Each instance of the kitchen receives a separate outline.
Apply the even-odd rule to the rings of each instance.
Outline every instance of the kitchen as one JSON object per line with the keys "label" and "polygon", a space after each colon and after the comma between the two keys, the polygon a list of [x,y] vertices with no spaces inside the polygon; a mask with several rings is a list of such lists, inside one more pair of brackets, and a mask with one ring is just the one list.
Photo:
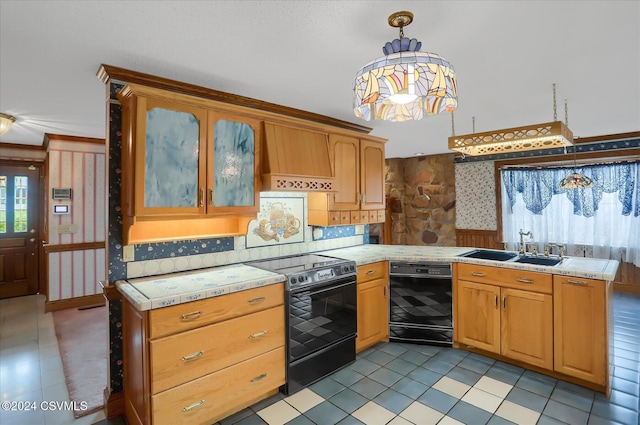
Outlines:
{"label": "kitchen", "polygon": [[[205,302],[209,301],[212,295],[220,295],[217,288],[219,284],[215,282],[223,282],[226,278],[220,274],[227,272],[231,276],[244,276],[240,281],[229,285],[226,289],[231,294],[238,294],[236,287],[250,291],[257,291],[269,287],[274,284],[273,280],[276,276],[267,274],[249,278],[245,277],[250,274],[245,267],[257,262],[278,263],[283,262],[285,263],[294,262],[294,265],[281,266],[272,266],[256,265],[268,272],[274,272],[281,277],[283,273],[286,277],[293,296],[293,288],[298,282],[309,281],[316,283],[314,279],[325,282],[325,278],[319,277],[313,274],[322,272],[328,276],[339,276],[342,272],[342,264],[339,264],[334,271],[325,271],[333,269],[329,265],[320,261],[311,254],[305,253],[316,253],[321,256],[324,255],[331,257],[343,258],[348,261],[354,261],[358,266],[358,273],[370,273],[372,278],[371,282],[375,282],[377,286],[375,290],[379,300],[381,294],[385,297],[387,292],[394,293],[392,288],[387,289],[389,278],[389,272],[386,261],[391,260],[419,260],[440,263],[458,264],[453,267],[458,269],[457,274],[458,278],[462,268],[461,264],[468,261],[479,266],[487,266],[486,259],[467,259],[461,255],[473,250],[470,248],[456,248],[456,241],[449,239],[448,242],[443,236],[449,232],[455,235],[456,225],[455,221],[449,224],[439,222],[445,222],[448,220],[457,220],[456,216],[451,212],[456,200],[455,191],[459,188],[452,181],[446,179],[447,176],[454,177],[456,168],[452,155],[443,155],[438,157],[424,158],[411,158],[408,161],[425,163],[429,167],[412,166],[407,168],[410,173],[422,171],[422,178],[425,178],[420,186],[420,190],[411,191],[407,190],[408,194],[404,193],[400,201],[394,199],[390,196],[389,207],[385,212],[397,218],[400,213],[408,214],[409,218],[406,222],[411,223],[411,219],[418,216],[416,210],[422,213],[421,208],[428,208],[430,203],[433,210],[429,215],[429,221],[431,228],[420,228],[414,224],[415,222],[410,226],[419,228],[421,238],[434,238],[442,242],[444,246],[425,247],[411,246],[407,244],[385,245],[361,245],[369,235],[364,232],[366,227],[362,224],[357,224],[353,226],[347,226],[345,230],[342,228],[346,226],[338,226],[335,230],[330,226],[326,226],[326,222],[332,219],[331,210],[326,208],[332,199],[327,200],[327,194],[321,191],[317,192],[302,192],[306,194],[301,196],[301,191],[267,192],[262,192],[261,197],[268,201],[265,205],[269,205],[265,212],[261,210],[259,214],[268,218],[270,222],[275,223],[279,221],[275,217],[285,217],[285,212],[291,212],[291,217],[304,217],[302,223],[311,223],[315,220],[327,220],[321,223],[323,227],[306,228],[306,235],[305,244],[299,245],[292,243],[276,244],[273,240],[270,245],[261,245],[251,241],[256,238],[251,234],[247,234],[244,238],[240,235],[240,239],[235,239],[233,252],[229,253],[222,252],[214,256],[204,255],[190,255],[188,259],[181,256],[172,257],[164,259],[145,259],[144,255],[144,251],[141,250],[135,253],[134,257],[136,261],[129,262],[123,272],[126,272],[126,279],[129,283],[122,281],[116,283],[118,290],[126,295],[125,309],[123,313],[125,330],[127,328],[127,320],[135,322],[135,329],[144,330],[148,325],[145,323],[154,323],[154,312],[159,306],[158,312],[163,310],[166,305],[168,308],[183,307],[184,299],[193,300],[198,300],[196,302]],[[514,276],[515,279],[525,280],[525,285],[539,278],[539,272],[550,273],[553,270],[557,271],[558,280],[564,276],[595,279],[601,282],[611,282],[614,280],[618,266],[618,262],[616,261],[588,259],[567,258],[562,260],[562,264],[559,267],[552,269],[546,266],[528,265],[529,270],[535,270],[531,272],[524,271],[522,264],[516,266],[516,262],[503,262],[499,267],[516,268],[513,270],[520,270],[521,275]],[[138,417],[144,424],[144,420],[145,415],[160,415],[157,417],[171,417],[173,421],[177,421],[179,417],[175,417],[164,410],[162,406],[175,406],[175,402],[164,401],[172,391],[170,387],[160,383],[163,380],[158,376],[158,387],[152,386],[146,396],[141,399],[137,399],[138,404],[132,407],[127,407],[128,410],[127,417]],[[189,293],[184,293],[181,284],[176,285],[176,280],[197,278],[198,273],[192,274],[187,271],[196,263],[204,264],[205,261],[212,266],[218,264],[222,266],[217,272],[213,268],[211,273],[216,273],[219,277],[215,279],[208,280],[207,291],[195,290]],[[283,137],[270,140],[267,137],[263,146],[263,167],[270,167],[269,171],[278,171],[275,173],[267,173],[270,179],[275,175],[282,179],[300,179],[299,173],[294,174],[282,172],[282,168],[276,168],[281,164],[275,163],[268,164],[268,161],[277,156],[271,154],[270,149],[279,146],[278,143],[286,144],[289,139],[285,136],[293,130],[286,131],[282,128],[278,129],[274,125],[270,131],[273,138],[275,134]],[[135,357],[137,366],[133,368],[135,376],[127,378],[127,372],[125,372],[125,389],[127,386],[127,379],[132,379],[133,384],[129,383],[137,388],[139,384],[144,386],[143,382],[147,382],[145,377],[148,369],[150,367],[143,359],[141,364],[137,362],[146,357],[138,355],[139,351],[127,352],[126,331],[125,332],[124,359],[124,365],[128,364],[126,358],[131,358]],[[354,355],[354,343],[357,351],[357,349],[366,349],[371,346],[365,345],[357,346],[363,342],[357,340],[339,339],[343,343],[351,347],[351,357],[345,356],[343,351],[348,351],[341,345],[337,344],[336,348],[340,354],[337,358],[341,358],[344,363],[334,364],[333,367],[337,369],[348,365],[355,360]],[[327,371],[321,371],[320,375],[314,376],[301,376],[300,383],[295,385],[295,390],[291,391],[292,397],[298,391],[326,376]],[[372,336],[368,343],[374,343],[387,339],[387,331],[386,324],[381,324],[379,319],[377,324],[372,327],[377,329],[372,331]],[[388,176],[385,184],[382,183],[382,172],[374,173],[374,179],[377,179],[377,185],[375,184],[376,180],[374,180],[370,187],[377,187],[380,191],[385,185],[387,194],[393,194],[399,197],[397,188],[394,193],[393,186],[389,184],[390,180]],[[260,338],[265,338],[265,341],[270,338],[263,335],[278,335],[287,334],[286,329],[289,329],[289,325],[283,324],[283,328],[271,330],[262,329],[252,333],[251,335],[261,335]],[[207,402],[200,403],[201,400],[197,400],[192,403],[187,403],[183,408],[187,409],[187,414],[192,414],[189,412],[208,412],[202,414],[209,414],[209,412],[205,406]],[[550,301],[552,290],[550,289],[552,285],[549,274],[549,279],[543,284],[544,288],[540,289],[542,296],[546,300],[543,304],[546,310],[552,305]],[[594,379],[602,383],[591,387],[606,393],[609,389],[605,381],[610,378],[606,378],[604,370],[609,368],[603,363],[599,368],[602,372],[597,373],[603,377]],[[125,214],[142,211],[142,217],[138,218],[130,218],[124,217],[122,222],[140,223],[144,216],[144,210],[138,209],[134,207],[127,207],[126,201],[122,210]],[[190,318],[186,320],[191,321],[192,314],[198,316],[206,314],[204,308],[190,308],[189,304],[187,303],[180,315]],[[196,355],[199,358],[206,355],[201,353],[205,353],[211,350],[211,348],[192,348],[190,345],[182,356],[190,360],[192,355]],[[533,366],[534,370],[541,371],[549,370],[549,349],[552,349],[553,344],[546,343],[545,354],[546,358],[540,360],[541,362],[537,369]],[[271,309],[292,306],[302,301],[296,301],[285,296],[276,306],[270,305],[264,306]],[[322,187],[328,184],[341,184],[341,182],[332,182],[329,176],[310,176],[306,175],[305,180],[317,179],[322,182],[317,186]],[[611,300],[611,296],[609,292],[612,287],[612,284],[607,284],[607,290],[603,287],[599,290],[602,294],[602,302],[608,304]],[[336,362],[330,362],[326,360],[334,357],[328,353],[326,358],[321,356],[322,350],[314,352],[319,356],[319,364],[328,365]],[[228,405],[227,398],[221,397],[219,401],[232,410],[224,411],[220,415],[226,415],[234,411],[239,407],[232,405]],[[337,220],[352,220],[354,216],[354,210],[349,209],[341,212],[347,212],[346,216],[341,214],[337,216]],[[375,219],[369,222],[368,227],[376,226],[375,222],[380,216],[379,205],[374,203],[372,209],[376,212]],[[269,376],[275,377],[276,382],[284,383],[284,381],[278,381],[278,379],[283,379],[282,375],[263,373],[256,373],[255,377],[247,377],[252,379],[256,377]],[[543,248],[541,244],[539,260],[543,260],[547,256],[558,258],[560,254],[557,250],[550,254],[546,253],[542,254]],[[110,73],[118,73],[123,71],[120,69],[108,66],[102,66],[103,75]],[[149,340],[152,344],[160,344],[164,334],[161,334],[155,337],[153,331]],[[292,359],[289,372],[284,375],[291,376],[295,374],[296,359]],[[357,210],[357,217],[359,221],[366,216],[368,220],[372,216],[368,213],[363,215],[363,211],[370,211],[368,210]],[[324,321],[328,320],[327,316],[317,317],[313,316],[313,309],[310,313],[314,318],[310,319],[306,319],[305,323],[316,320]],[[174,278],[161,272],[161,276],[154,277],[160,270],[167,272],[181,272]],[[269,232],[269,228],[264,226],[257,226],[260,231],[254,233],[262,233],[263,236]],[[342,237],[335,237],[328,239],[323,238],[336,235],[329,235],[337,229],[338,233],[342,231],[346,233],[345,235],[337,235]],[[468,350],[472,351],[480,344],[474,343],[472,344],[466,343],[463,345]],[[599,319],[590,318],[600,323],[607,322],[604,315],[604,304],[601,309],[603,314]],[[573,381],[584,385],[590,380],[583,375],[578,381]],[[148,407],[144,407],[151,405],[158,406],[159,411],[152,414]],[[353,295],[344,294],[337,299],[349,300],[353,300]],[[133,230],[128,233],[129,238],[139,237],[142,233],[137,233]],[[133,93],[137,87],[130,85],[130,89],[124,89],[122,93]],[[462,340],[454,337],[445,342],[445,344],[450,344],[455,340],[457,345]],[[166,370],[162,372],[157,373],[172,375],[168,366],[158,368]],[[528,257],[532,255],[530,248],[530,243],[527,247],[523,242],[523,251],[526,247]],[[187,375],[193,377],[182,379],[182,385],[186,385],[185,380],[193,379],[201,375]],[[127,167],[123,166],[122,179],[127,179]],[[131,239],[127,243],[138,243],[144,246],[144,241]],[[251,295],[250,299],[261,299],[266,297],[257,293],[255,296]],[[315,327],[309,329],[310,334],[306,334],[306,338],[319,330]],[[495,186],[490,186],[490,188],[480,188],[486,193],[491,190],[495,192]],[[600,340],[606,340],[605,326],[601,325],[603,332]],[[486,282],[499,282],[502,278],[493,277]],[[144,337],[141,335],[134,337],[134,340],[146,340],[150,337]],[[373,316],[377,319],[383,318],[387,321],[384,314],[374,314]],[[150,91],[146,89],[142,91],[141,96],[150,96]],[[305,136],[305,141],[310,140],[309,144],[313,144],[314,138],[311,136]],[[135,345],[131,347],[135,350],[144,350],[144,346]],[[335,137],[335,144],[339,143],[347,137]],[[135,152],[124,150],[124,156],[131,155],[135,156]],[[216,404],[212,406],[213,411],[220,412],[220,406]],[[358,338],[365,337],[365,333],[361,329],[358,333]],[[536,364],[531,359],[528,359],[523,363],[518,364]],[[293,274],[283,272],[289,268],[297,271]],[[552,332],[548,332],[543,336],[547,340],[552,336]],[[122,187],[125,192],[129,186],[117,184],[113,186]],[[385,155],[377,155],[378,164],[381,162]],[[296,203],[299,203],[301,197],[303,208],[295,207]],[[125,196],[124,199],[131,199],[135,203],[135,196]],[[268,378],[260,378],[260,381],[267,385]],[[125,130],[122,134],[135,134],[135,131],[129,131]],[[616,143],[626,148],[625,140]],[[350,267],[347,263],[347,268],[351,267],[350,275],[353,276],[353,262]],[[371,169],[381,170],[383,165],[379,165]],[[221,372],[228,369],[233,365],[227,365],[227,367],[222,367]],[[298,273],[297,268],[305,269],[305,273]],[[118,82],[113,84],[121,85],[121,78],[115,78]],[[460,329],[453,328],[450,332],[460,332]],[[131,142],[125,142],[123,146],[132,146]],[[238,266],[223,266],[229,263],[234,263]],[[118,255],[122,251],[116,248],[114,251]],[[286,393],[290,391],[285,386],[282,391]],[[224,290],[226,285],[220,285],[219,290]],[[545,326],[548,328],[550,323],[547,318]],[[374,201],[380,197],[376,198],[375,194],[370,198]],[[164,293],[162,287],[166,286],[168,292]],[[482,179],[477,179],[479,185],[482,186]],[[454,272],[449,272],[450,282]],[[486,355],[487,351],[485,347],[484,351],[478,352]],[[630,152],[634,152],[634,145],[631,145]],[[453,316],[450,315],[449,323],[453,322]],[[305,217],[305,201],[308,205]],[[534,279],[525,273],[533,273]],[[117,294],[112,302],[118,302]],[[482,278],[476,278],[473,280],[478,281],[482,282]],[[542,312],[540,316],[549,315],[551,314]],[[118,106],[115,104],[110,104],[112,109]],[[323,167],[316,165],[315,169],[323,169]],[[470,246],[481,246],[477,242]],[[143,258],[138,261],[139,254],[142,254]],[[488,263],[495,267],[495,261]],[[361,255],[368,259],[363,262]],[[270,258],[276,258],[272,261],[263,259]],[[177,337],[176,333],[167,338]],[[271,235],[275,234],[276,230],[271,230]],[[288,242],[284,237],[282,232],[283,242]],[[368,265],[371,265],[372,269],[367,271]],[[446,275],[447,271],[437,271]],[[275,350],[282,348],[283,346],[276,346]],[[316,366],[309,369],[322,369]],[[499,247],[493,246],[486,246],[494,249]],[[345,252],[351,253],[347,256],[343,256]],[[347,300],[347,304],[342,307],[348,310],[345,306],[350,304]],[[510,357],[498,357],[504,360]],[[174,382],[168,385],[180,385]],[[316,158],[321,158],[321,155],[316,154]],[[153,398],[158,398],[154,405]],[[493,171],[493,164],[488,164],[492,167],[490,171]],[[373,285],[367,281],[363,284]],[[409,227],[404,229],[408,234]],[[286,220],[281,223],[289,222],[292,220]],[[135,224],[129,228],[132,229],[137,225]],[[127,237],[126,226],[124,235]],[[629,143],[635,143],[632,138]],[[311,274],[306,274],[308,268]],[[477,270],[470,273],[480,273]],[[132,289],[137,286],[142,289]],[[347,329],[347,324],[341,327]],[[201,341],[202,337],[194,339]],[[562,375],[566,380],[568,375]],[[330,151],[326,156],[330,158]],[[132,159],[129,163],[136,163]],[[557,327],[562,328],[562,325],[558,324]],[[151,382],[155,382],[156,378],[153,378]],[[125,403],[128,401],[125,394]],[[365,254],[369,252],[370,258]],[[280,374],[286,369],[282,368]],[[270,384],[277,387],[281,385]],[[117,121],[112,121],[117,126]],[[115,176],[119,179],[122,175]],[[293,329],[288,333],[293,334]],[[110,81],[106,77],[104,81]],[[323,328],[321,332],[327,331]],[[199,379],[206,379],[204,376]],[[129,76],[131,71],[127,71]],[[115,92],[115,90],[110,90],[110,92]],[[391,237],[388,233],[386,237]],[[185,283],[185,287],[190,286]],[[504,283],[508,286],[512,284]],[[493,304],[493,294],[491,298]],[[471,318],[472,322],[476,319]],[[252,397],[256,396],[253,392]],[[125,114],[125,123],[127,114]],[[293,140],[299,140],[298,137]],[[466,164],[461,166],[470,166]],[[366,196],[369,197],[369,191]],[[303,370],[308,368],[302,367]],[[283,228],[287,227],[283,224]],[[297,261],[301,261],[298,265]],[[308,264],[304,262],[308,260]],[[509,302],[504,300],[501,302]],[[556,333],[560,332],[556,329]],[[162,404],[159,400],[163,400]],[[496,295],[497,300],[499,295]],[[150,366],[155,369],[155,366]],[[294,385],[290,382],[289,385]],[[193,414],[198,416],[198,413]],[[350,249],[348,247],[353,245]],[[528,311],[526,309],[521,311]],[[464,320],[460,323],[466,322]],[[205,321],[204,323],[210,323]],[[445,160],[442,162],[438,161]]]}
{"label": "kitchen", "polygon": [[[303,195],[293,192],[264,192],[254,199],[257,206],[263,197],[273,203],[301,204],[306,224],[317,224],[313,229],[294,223],[287,227],[303,234],[302,242],[248,247],[249,241],[241,236],[215,236],[219,234],[240,234],[250,222],[244,214],[232,219],[227,215],[223,221],[212,219],[225,229],[211,233],[190,229],[184,234],[189,240],[172,246],[172,242],[150,241],[147,235],[158,232],[158,228],[145,228],[145,219],[135,214],[127,214],[127,205],[110,205],[110,230],[109,245],[110,281],[133,280],[196,269],[237,264],[269,258],[310,252],[329,253],[365,244],[370,233],[396,245],[431,245],[439,250],[454,249],[442,254],[425,253],[421,260],[451,261],[461,253],[453,247],[483,247],[491,249],[503,249],[498,233],[501,207],[500,194],[497,190],[502,158],[475,162],[471,157],[461,158],[451,154],[386,159],[377,170],[385,170],[386,180],[379,184],[378,203],[370,208],[361,208],[362,199],[351,203],[358,206],[336,211],[349,211],[349,216],[332,216],[327,206],[332,200],[321,194]],[[110,154],[109,186],[113,189],[112,198],[120,199],[120,188],[124,191],[132,185],[120,180],[118,134],[121,128],[120,113],[114,105],[117,100],[115,93],[132,74],[108,82],[107,109],[110,115]],[[613,135],[608,139],[580,140],[585,146],[604,145],[598,155],[625,156],[637,154],[637,133]],[[111,341],[114,354],[111,360],[111,389],[116,395],[122,391],[120,343],[115,338]],[[633,275],[619,269],[617,273],[611,270],[594,276],[605,281],[624,279],[619,285],[631,287],[635,284]],[[106,292],[115,298],[110,303],[113,310],[113,327],[118,325],[119,295],[112,286]],[[366,265],[392,260],[380,245],[374,255],[377,261],[358,264],[358,271],[365,269]],[[371,274],[382,273],[381,279],[374,279],[376,286],[385,281],[387,269],[374,269]],[[335,218],[349,225],[335,227],[328,225]],[[278,181],[261,178],[260,185],[276,185]],[[133,250],[133,261],[125,260],[125,250]],[[312,184],[332,184],[329,178]],[[543,243],[539,243],[540,257],[544,257]],[[276,167],[264,160],[262,167]],[[201,254],[212,246],[210,256]],[[264,233],[276,238],[265,226]],[[367,192],[368,201],[377,201]],[[170,234],[167,240],[175,239],[176,234]],[[323,177],[332,177],[325,169]],[[359,214],[354,222],[353,212]],[[270,131],[261,127],[258,131]],[[534,237],[527,243],[536,242]],[[564,156],[556,151],[555,156]],[[536,238],[541,233],[534,231]],[[282,127],[271,131],[282,131]],[[284,233],[277,237],[284,239]],[[277,174],[275,168],[270,173]],[[384,291],[384,283],[379,288]]]}

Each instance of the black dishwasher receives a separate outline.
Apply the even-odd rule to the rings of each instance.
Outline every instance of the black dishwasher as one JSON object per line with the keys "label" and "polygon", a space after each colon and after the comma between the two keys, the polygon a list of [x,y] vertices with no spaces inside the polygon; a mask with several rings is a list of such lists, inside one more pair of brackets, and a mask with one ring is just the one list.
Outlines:
{"label": "black dishwasher", "polygon": [[390,272],[389,339],[395,341],[451,346],[453,342],[452,278],[452,269],[450,263],[436,262],[422,262],[390,261]]}

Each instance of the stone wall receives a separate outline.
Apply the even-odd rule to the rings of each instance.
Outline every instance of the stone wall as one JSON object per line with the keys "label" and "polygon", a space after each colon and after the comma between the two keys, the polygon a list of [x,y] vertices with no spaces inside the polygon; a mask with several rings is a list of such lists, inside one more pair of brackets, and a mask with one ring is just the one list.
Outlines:
{"label": "stone wall", "polygon": [[455,225],[455,207],[456,203],[455,186],[454,153],[420,157],[387,159],[386,164],[385,188],[392,221],[392,244],[445,246],[456,246]]}

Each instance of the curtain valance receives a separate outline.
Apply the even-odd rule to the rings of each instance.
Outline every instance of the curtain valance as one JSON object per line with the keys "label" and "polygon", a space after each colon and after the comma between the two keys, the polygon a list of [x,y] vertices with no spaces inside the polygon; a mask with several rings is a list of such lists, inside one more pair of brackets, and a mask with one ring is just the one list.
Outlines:
{"label": "curtain valance", "polygon": [[[535,214],[541,214],[542,210],[550,204],[553,195],[564,195],[573,204],[573,215],[592,217],[598,209],[603,193],[618,193],[617,197],[622,205],[622,215],[626,216],[632,213],[636,217],[640,215],[640,161],[618,163],[586,165],[575,167],[531,168],[508,168],[502,170],[502,181],[511,206],[516,202],[516,194],[521,193],[527,209]],[[560,183],[563,178],[574,171],[590,177],[594,184],[594,188],[580,189],[560,189]]]}

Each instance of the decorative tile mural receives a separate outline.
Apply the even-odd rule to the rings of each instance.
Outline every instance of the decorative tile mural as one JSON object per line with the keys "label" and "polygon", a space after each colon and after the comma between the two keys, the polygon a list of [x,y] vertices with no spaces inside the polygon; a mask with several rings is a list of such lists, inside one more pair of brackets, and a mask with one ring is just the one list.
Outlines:
{"label": "decorative tile mural", "polygon": [[256,220],[252,220],[249,225],[246,237],[246,247],[249,248],[279,244],[304,242],[305,238],[305,200],[306,196],[292,197],[284,197],[272,196],[266,194],[261,194],[260,201],[261,208],[259,212]]}
{"label": "decorative tile mural", "polygon": [[460,163],[455,163],[455,186],[457,210],[456,215],[456,228],[461,229],[492,230],[497,230],[494,161],[482,161],[484,162]]}

